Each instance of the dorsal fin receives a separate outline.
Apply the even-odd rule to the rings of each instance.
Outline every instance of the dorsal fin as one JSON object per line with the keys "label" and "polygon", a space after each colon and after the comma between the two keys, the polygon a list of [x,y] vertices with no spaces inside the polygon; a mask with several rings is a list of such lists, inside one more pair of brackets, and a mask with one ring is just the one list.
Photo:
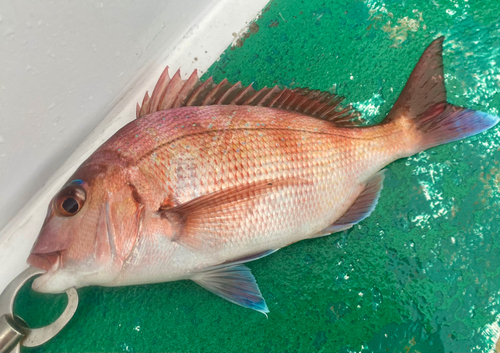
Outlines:
{"label": "dorsal fin", "polygon": [[186,81],[181,79],[179,69],[171,79],[167,67],[163,72],[155,87],[151,96],[147,91],[141,105],[137,104],[136,116],[139,118],[158,111],[187,106],[218,105],[243,105],[260,106],[294,111],[320,119],[331,121],[337,125],[345,127],[358,126],[363,122],[359,113],[349,105],[342,109],[339,105],[344,98],[331,93],[301,88],[293,89],[281,89],[277,86],[270,88],[265,87],[257,91],[250,85],[244,87],[240,81],[233,85],[225,79],[216,85],[211,77],[202,83],[199,78],[196,69]]}

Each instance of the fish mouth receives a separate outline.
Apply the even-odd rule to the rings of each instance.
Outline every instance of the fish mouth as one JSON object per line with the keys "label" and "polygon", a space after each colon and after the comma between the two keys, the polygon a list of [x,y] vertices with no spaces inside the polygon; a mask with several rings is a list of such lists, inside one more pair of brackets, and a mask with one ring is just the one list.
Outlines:
{"label": "fish mouth", "polygon": [[56,252],[44,253],[34,253],[30,254],[27,260],[28,264],[34,267],[42,269],[46,271],[52,270],[53,272],[59,268],[61,256],[61,251],[54,251]]}

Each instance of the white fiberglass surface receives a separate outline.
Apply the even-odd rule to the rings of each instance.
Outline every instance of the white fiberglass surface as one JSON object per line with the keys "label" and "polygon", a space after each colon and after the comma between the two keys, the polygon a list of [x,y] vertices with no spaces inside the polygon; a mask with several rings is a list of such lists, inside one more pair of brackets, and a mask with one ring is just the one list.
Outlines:
{"label": "white fiberglass surface", "polygon": [[244,28],[265,5],[268,1],[220,0],[195,0],[156,2],[128,1],[69,3],[60,0],[49,3],[29,3],[6,1],[0,4],[0,115],[2,122],[0,130],[0,225],[0,260],[0,291],[26,267],[26,258],[44,219],[48,202],[80,163],[117,130],[135,117],[135,106],[142,98],[146,90],[151,91],[163,68],[168,65],[171,75],[180,67],[184,79],[196,68],[202,74],[234,39],[234,35]]}

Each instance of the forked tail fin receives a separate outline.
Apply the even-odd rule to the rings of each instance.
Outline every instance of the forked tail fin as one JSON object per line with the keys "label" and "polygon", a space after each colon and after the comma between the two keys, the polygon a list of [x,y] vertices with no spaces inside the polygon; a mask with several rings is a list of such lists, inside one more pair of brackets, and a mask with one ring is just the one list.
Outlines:
{"label": "forked tail fin", "polygon": [[498,117],[484,113],[452,105],[446,102],[446,92],[444,81],[442,54],[442,45],[445,37],[440,37],[432,42],[423,53],[407,82],[401,94],[383,123],[400,124],[405,127],[406,136],[408,141],[408,156],[435,146],[464,138],[483,132],[493,126],[499,121]]}

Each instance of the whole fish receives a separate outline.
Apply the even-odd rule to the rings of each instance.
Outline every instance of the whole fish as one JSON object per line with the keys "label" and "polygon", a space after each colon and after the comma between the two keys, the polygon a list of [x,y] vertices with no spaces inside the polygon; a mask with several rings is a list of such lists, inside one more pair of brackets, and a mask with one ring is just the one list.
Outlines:
{"label": "whole fish", "polygon": [[125,126],[95,151],[78,169],[50,203],[46,220],[28,259],[28,264],[48,271],[32,283],[36,291],[53,293],[87,285],[118,286],[190,279],[231,302],[266,313],[268,309],[252,274],[242,263],[258,259],[299,240],[323,236],[349,228],[369,216],[377,203],[384,177],[383,167],[396,160],[438,145],[470,136],[486,130],[498,122],[498,117],[448,104],[444,83],[441,36],[425,50],[394,106],[382,123],[374,126],[362,126],[359,114],[350,107],[338,108],[342,98],[328,93],[302,89],[265,88],[257,92],[238,83],[233,86],[225,80],[216,85],[211,79],[201,83],[195,71],[188,80],[182,80],[178,71],[171,79],[166,68],[151,96],[146,93],[142,106],[137,106],[137,119]]}

